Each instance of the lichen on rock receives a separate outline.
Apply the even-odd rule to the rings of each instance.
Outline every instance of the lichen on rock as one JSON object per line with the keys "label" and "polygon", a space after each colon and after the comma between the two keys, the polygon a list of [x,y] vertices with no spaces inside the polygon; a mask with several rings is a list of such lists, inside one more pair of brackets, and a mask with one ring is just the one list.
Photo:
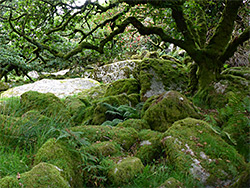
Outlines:
{"label": "lichen on rock", "polygon": [[209,124],[203,121],[191,118],[185,118],[187,119],[180,120],[176,122],[164,133],[162,141],[166,152],[167,157],[170,163],[175,166],[176,170],[177,170],[185,174],[188,174],[197,179],[205,186],[230,186],[235,180],[238,175],[245,169],[246,165],[243,158],[237,152],[233,147],[228,144],[214,131]]}
{"label": "lichen on rock", "polygon": [[163,132],[167,130],[175,121],[189,117],[199,118],[199,116],[191,102],[183,95],[175,91],[169,91],[152,99],[152,98],[148,99],[152,102],[150,106],[146,101],[145,106],[146,104],[148,108],[147,109],[143,108],[145,111],[144,115],[143,115],[142,119],[146,120],[150,126],[152,130],[155,130]]}
{"label": "lichen on rock", "polygon": [[141,63],[137,70],[138,79],[140,83],[141,87],[141,101],[145,101],[152,96],[155,95],[161,94],[167,91],[171,90],[184,91],[186,87],[187,83],[187,76],[185,68],[180,64],[174,61],[164,60],[153,59],[149,58],[145,58]]}

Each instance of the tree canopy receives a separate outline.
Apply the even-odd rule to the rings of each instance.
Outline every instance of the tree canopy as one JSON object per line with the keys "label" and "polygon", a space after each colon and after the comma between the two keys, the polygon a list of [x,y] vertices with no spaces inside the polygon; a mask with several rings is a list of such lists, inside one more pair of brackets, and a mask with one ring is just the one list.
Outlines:
{"label": "tree canopy", "polygon": [[1,14],[0,18],[2,30],[0,34],[3,42],[20,50],[20,55],[25,59],[27,64],[38,60],[46,64],[47,57],[59,58],[64,60],[68,60],[80,53],[84,56],[84,51],[89,50],[103,53],[108,49],[114,47],[122,49],[117,42],[122,40],[122,36],[131,33],[141,36],[153,36],[160,42],[172,43],[185,50],[196,63],[198,67],[197,72],[197,78],[199,81],[199,88],[204,89],[208,83],[214,80],[218,77],[224,62],[232,56],[239,46],[249,39],[250,35],[249,16],[249,2],[242,0],[221,0],[217,1],[213,0],[178,0],[174,1],[170,0],[113,0],[101,5],[96,1],[87,0],[81,5],[77,5],[74,0],[14,0],[10,1],[6,0],[0,0],[0,7]]}

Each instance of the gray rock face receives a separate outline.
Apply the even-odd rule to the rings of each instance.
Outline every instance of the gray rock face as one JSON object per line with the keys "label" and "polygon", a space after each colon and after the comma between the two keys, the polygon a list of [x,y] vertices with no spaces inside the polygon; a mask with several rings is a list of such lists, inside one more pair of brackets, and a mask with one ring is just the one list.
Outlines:
{"label": "gray rock face", "polygon": [[110,83],[117,80],[122,79],[130,78],[133,70],[139,62],[142,62],[139,60],[124,60],[126,61],[122,61],[106,65],[93,69],[94,70],[90,73],[85,72],[85,77],[88,77],[96,80],[101,81],[104,83]]}
{"label": "gray rock face", "polygon": [[54,94],[58,97],[61,98],[72,95],[76,94],[92,87],[100,85],[100,83],[92,79],[86,78],[76,78],[74,79],[67,79],[59,80],[45,79],[29,84],[27,84],[9,89],[1,94],[1,97],[6,97],[6,98],[14,96],[20,96],[24,93],[28,91],[36,91],[42,93],[47,93],[49,92]]}

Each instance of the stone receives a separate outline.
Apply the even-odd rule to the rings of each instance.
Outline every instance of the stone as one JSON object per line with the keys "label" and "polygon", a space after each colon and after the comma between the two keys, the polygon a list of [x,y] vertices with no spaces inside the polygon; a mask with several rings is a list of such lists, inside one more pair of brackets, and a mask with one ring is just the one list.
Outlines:
{"label": "stone", "polygon": [[129,127],[133,128],[137,131],[139,131],[143,129],[150,129],[150,127],[146,121],[141,119],[128,119],[118,124],[116,127]]}
{"label": "stone", "polygon": [[60,172],[61,172],[62,169],[58,168],[58,167],[51,164],[45,163],[39,163],[30,170],[30,171],[20,174],[20,178],[19,182],[21,182],[21,184],[20,185],[26,188],[33,188],[37,187],[42,188],[46,188],[50,187],[57,188],[69,188],[70,186],[70,184],[62,177]]}
{"label": "stone", "polygon": [[50,117],[61,122],[70,122],[71,118],[71,116],[69,112],[66,108],[62,101],[53,94],[51,93],[45,93],[47,94],[37,92],[35,91],[30,91],[23,93],[21,96],[21,107],[25,113],[26,112],[31,110],[35,110],[38,111],[43,115]]}
{"label": "stone", "polygon": [[131,78],[129,79],[123,79],[115,81],[109,84],[106,91],[105,96],[110,96],[122,94],[126,93],[127,95],[132,94],[139,94],[140,86],[136,79]]}
{"label": "stone", "polygon": [[167,130],[175,121],[189,117],[199,118],[199,114],[196,111],[196,110],[190,101],[183,95],[175,91],[170,91],[160,95],[159,95],[151,101],[151,105],[148,105],[147,101],[145,104],[147,104],[148,108],[146,109],[144,108],[145,112],[142,118],[142,119],[146,120],[152,130],[155,130],[163,132]]}
{"label": "stone", "polygon": [[41,148],[40,148],[35,156],[34,163],[36,165],[42,162],[46,162],[52,164],[56,166],[60,169],[60,175],[66,180],[67,180],[72,187],[78,187],[82,186],[82,180],[78,166],[81,165],[82,161],[80,155],[77,155],[77,153],[72,151],[67,145],[67,144],[61,141],[57,141],[54,139],[50,139],[44,144],[43,144]]}
{"label": "stone", "polygon": [[142,62],[139,60],[127,60],[123,61],[117,62],[110,64],[109,64],[96,68],[95,68],[90,72],[92,73],[86,73],[85,76],[99,81],[100,82],[107,83],[111,83],[116,80],[129,78],[132,76],[132,72],[133,70],[139,62]]}
{"label": "stone", "polygon": [[180,64],[174,61],[145,58],[141,63],[137,71],[138,79],[140,83],[141,89],[140,93],[141,95],[141,101],[145,101],[152,96],[155,95],[161,94],[167,91],[174,90],[181,92],[183,92],[186,88],[188,81],[187,73],[184,67]]}
{"label": "stone", "polygon": [[204,187],[208,186],[217,187],[229,187],[246,167],[243,157],[231,146],[225,142],[209,124],[204,121],[191,118],[187,118],[175,122],[163,135],[162,143],[163,143],[169,164],[173,165],[178,172],[189,175],[198,180]]}
{"label": "stone", "polygon": [[33,83],[23,85],[12,88],[6,91],[1,94],[1,97],[6,97],[6,98],[14,96],[20,96],[24,93],[28,91],[36,91],[42,93],[47,93],[49,92],[55,94],[58,98],[63,98],[67,96],[74,95],[85,90],[95,86],[99,85],[100,83],[94,80],[86,78],[75,78],[73,79],[66,79],[58,80],[48,79],[44,79],[37,81]]}
{"label": "stone", "polygon": [[142,172],[144,168],[144,167],[140,159],[135,157],[129,157],[119,161],[110,171],[108,175],[108,178],[110,182],[116,185],[120,185],[128,182],[138,174]]}
{"label": "stone", "polygon": [[85,151],[86,151],[91,154],[95,156],[101,157],[104,156],[104,157],[118,155],[120,152],[121,154],[121,149],[119,145],[116,142],[112,141],[108,141],[100,142],[96,141],[98,142],[92,144],[91,146],[85,147],[84,146]]}
{"label": "stone", "polygon": [[74,132],[81,132],[81,136],[82,138],[86,138],[89,142],[93,143],[99,141],[103,142],[104,141],[108,141],[112,140],[119,144],[123,149],[128,150],[135,144],[138,138],[138,133],[135,129],[131,128],[116,127],[102,126],[93,126],[89,125],[87,126],[79,126],[73,127],[70,129]]}

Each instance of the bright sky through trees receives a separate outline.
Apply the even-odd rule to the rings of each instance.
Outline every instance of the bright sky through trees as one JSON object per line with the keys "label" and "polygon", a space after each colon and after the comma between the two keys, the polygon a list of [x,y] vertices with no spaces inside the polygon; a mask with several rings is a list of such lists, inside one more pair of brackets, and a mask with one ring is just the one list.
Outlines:
{"label": "bright sky through trees", "polygon": [[[85,0],[77,0],[76,3],[77,5],[81,5],[84,4]],[[100,4],[104,3],[106,1],[104,0],[98,0]],[[91,1],[95,1],[97,0],[93,0]]]}

